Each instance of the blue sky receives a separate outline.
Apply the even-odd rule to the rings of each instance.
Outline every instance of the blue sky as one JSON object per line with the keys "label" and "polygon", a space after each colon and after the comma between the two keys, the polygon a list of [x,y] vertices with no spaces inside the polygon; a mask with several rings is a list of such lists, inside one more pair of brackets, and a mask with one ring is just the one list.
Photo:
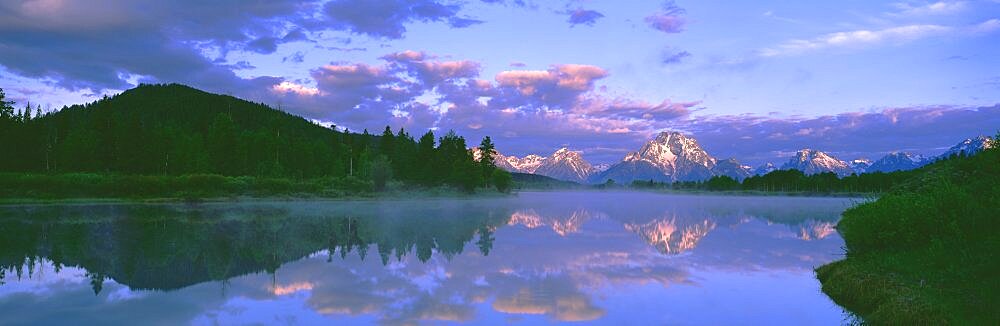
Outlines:
{"label": "blue sky", "polygon": [[356,130],[381,130],[386,124],[416,132],[453,129],[475,142],[485,134],[493,137],[504,154],[549,153],[562,146],[581,151],[592,162],[614,162],[660,130],[680,130],[694,135],[713,156],[737,158],[752,164],[776,161],[805,146],[827,151],[843,159],[876,158],[887,152],[903,150],[931,155],[967,137],[997,132],[1000,120],[1000,1],[753,1],[487,1],[403,0],[263,1],[201,1],[37,0],[0,2],[0,87],[19,103],[30,101],[50,110],[119,92],[141,82],[176,82],[271,104],[308,118]]}

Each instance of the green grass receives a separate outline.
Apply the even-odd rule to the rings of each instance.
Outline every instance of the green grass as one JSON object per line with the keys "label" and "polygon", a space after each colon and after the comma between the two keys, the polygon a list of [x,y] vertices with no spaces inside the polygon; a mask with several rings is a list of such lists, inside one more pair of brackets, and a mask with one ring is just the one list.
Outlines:
{"label": "green grass", "polygon": [[989,150],[973,157],[952,159],[927,166],[919,175],[870,202],[863,203],[846,211],[838,225],[838,231],[846,241],[847,259],[819,267],[816,272],[824,290],[834,301],[855,313],[871,324],[934,325],[952,324],[963,325],[996,325],[1000,324],[1000,247],[1000,236],[996,232],[1000,216],[1000,150]]}

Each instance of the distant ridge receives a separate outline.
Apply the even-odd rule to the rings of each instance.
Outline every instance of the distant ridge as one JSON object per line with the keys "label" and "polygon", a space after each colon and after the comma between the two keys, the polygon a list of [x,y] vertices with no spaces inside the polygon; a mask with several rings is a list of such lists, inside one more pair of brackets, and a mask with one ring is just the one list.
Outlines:
{"label": "distant ridge", "polygon": [[497,165],[512,172],[531,173],[550,176],[559,179],[596,184],[611,180],[623,185],[636,181],[674,182],[679,181],[703,181],[715,176],[728,176],[738,181],[754,175],[762,175],[778,170],[798,170],[807,175],[830,172],[842,177],[854,174],[914,170],[935,160],[947,158],[954,155],[970,155],[995,146],[991,138],[983,136],[963,140],[943,153],[930,159],[907,152],[891,152],[875,161],[862,158],[845,161],[823,151],[808,148],[797,151],[795,155],[779,167],[769,162],[754,168],[741,164],[735,157],[719,161],[701,148],[695,139],[678,132],[660,132],[636,151],[628,153],[621,162],[613,164],[590,165],[576,152],[562,148],[549,157],[529,155],[522,158],[498,155]]}

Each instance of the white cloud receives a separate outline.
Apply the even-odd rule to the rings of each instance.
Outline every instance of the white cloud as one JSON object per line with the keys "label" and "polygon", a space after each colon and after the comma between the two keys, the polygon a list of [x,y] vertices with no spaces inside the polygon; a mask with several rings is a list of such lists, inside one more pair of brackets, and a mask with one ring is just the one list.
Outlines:
{"label": "white cloud", "polygon": [[991,19],[981,23],[967,26],[949,26],[929,24],[920,24],[899,26],[878,30],[859,30],[830,33],[811,39],[798,39],[785,42],[773,47],[761,49],[758,53],[764,57],[770,57],[796,55],[819,50],[842,48],[854,49],[888,44],[897,45],[927,38],[945,35],[973,35],[993,32],[1000,29],[1000,19]]}
{"label": "white cloud", "polygon": [[928,3],[920,5],[914,5],[910,3],[895,3],[893,6],[897,8],[900,12],[889,14],[893,16],[916,16],[943,15],[957,13],[963,11],[967,8],[967,3],[964,1],[937,1],[939,2]]}
{"label": "white cloud", "polygon": [[983,33],[987,33],[995,31],[1000,29],[1000,19],[994,18],[979,24],[972,28],[973,32]]}
{"label": "white cloud", "polygon": [[831,33],[809,40],[792,40],[771,48],[767,48],[760,51],[761,55],[767,57],[800,54],[806,52],[830,48],[857,47],[887,43],[904,43],[931,36],[952,32],[952,27],[937,25],[907,25],[879,30],[861,30]]}

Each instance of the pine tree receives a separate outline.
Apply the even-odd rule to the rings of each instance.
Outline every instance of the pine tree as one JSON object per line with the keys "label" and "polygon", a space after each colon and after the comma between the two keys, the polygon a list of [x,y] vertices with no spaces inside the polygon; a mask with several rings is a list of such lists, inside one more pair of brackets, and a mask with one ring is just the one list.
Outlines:
{"label": "pine tree", "polygon": [[479,146],[480,156],[478,163],[486,186],[489,186],[489,183],[492,182],[494,169],[496,171],[496,166],[494,162],[495,146],[489,136],[484,137]]}
{"label": "pine tree", "polygon": [[27,102],[25,107],[22,112],[21,123],[26,123],[32,119],[31,113],[32,109],[30,102]]}
{"label": "pine tree", "polygon": [[389,125],[387,125],[384,130],[380,137],[379,142],[379,151],[384,155],[390,155],[394,153],[394,149],[395,137]]}
{"label": "pine tree", "polygon": [[435,171],[435,164],[434,160],[436,157],[435,136],[432,131],[429,130],[420,138],[417,147],[416,163],[417,167],[417,181],[425,185],[430,185],[438,181]]}

